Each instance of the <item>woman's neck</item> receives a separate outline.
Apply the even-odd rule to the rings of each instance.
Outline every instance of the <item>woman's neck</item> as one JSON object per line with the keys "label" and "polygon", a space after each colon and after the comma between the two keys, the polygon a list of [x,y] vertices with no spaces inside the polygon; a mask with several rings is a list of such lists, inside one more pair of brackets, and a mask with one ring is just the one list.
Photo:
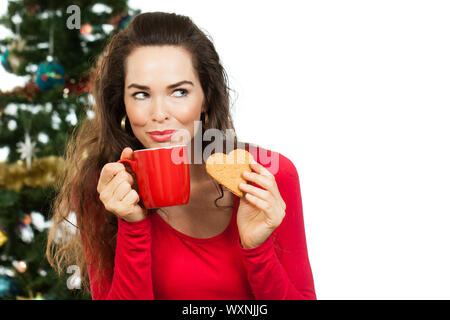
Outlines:
{"label": "woman's neck", "polygon": [[208,183],[211,183],[211,179],[212,179],[206,171],[206,165],[204,164],[191,164],[193,163],[189,164],[190,183],[192,187],[203,186]]}

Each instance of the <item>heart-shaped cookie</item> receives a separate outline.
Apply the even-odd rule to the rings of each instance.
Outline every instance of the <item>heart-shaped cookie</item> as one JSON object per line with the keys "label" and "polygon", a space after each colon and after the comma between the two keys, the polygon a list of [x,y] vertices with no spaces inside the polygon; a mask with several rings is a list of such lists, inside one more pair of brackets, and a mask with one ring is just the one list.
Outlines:
{"label": "heart-shaped cookie", "polygon": [[215,153],[209,156],[206,162],[206,172],[219,183],[228,189],[234,194],[240,197],[243,197],[243,193],[239,188],[239,183],[248,183],[242,176],[243,171],[251,171],[250,162],[254,161],[253,157],[248,151],[241,149],[235,149],[226,155],[223,153]]}

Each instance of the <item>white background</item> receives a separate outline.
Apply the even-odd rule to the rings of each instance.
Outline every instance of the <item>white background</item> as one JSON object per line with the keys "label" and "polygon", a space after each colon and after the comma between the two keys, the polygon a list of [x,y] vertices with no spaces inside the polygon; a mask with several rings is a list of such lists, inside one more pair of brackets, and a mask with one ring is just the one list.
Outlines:
{"label": "white background", "polygon": [[[128,5],[147,11],[167,11],[190,16],[197,25],[210,34],[230,78],[231,87],[237,92],[232,111],[239,138],[282,153],[293,161],[299,173],[309,254],[318,299],[450,299],[450,89],[450,1],[400,1],[396,0],[356,1],[132,1]],[[2,70],[0,74],[1,90],[11,89],[15,82]]]}

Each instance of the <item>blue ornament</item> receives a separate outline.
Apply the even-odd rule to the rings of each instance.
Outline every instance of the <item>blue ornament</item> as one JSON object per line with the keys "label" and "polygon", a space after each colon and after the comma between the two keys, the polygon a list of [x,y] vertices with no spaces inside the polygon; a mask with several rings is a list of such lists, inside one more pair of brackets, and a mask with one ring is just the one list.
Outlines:
{"label": "blue ornament", "polygon": [[12,72],[12,69],[10,64],[8,60],[9,54],[9,49],[8,49],[2,54],[1,59],[1,63],[5,70],[9,72]]}
{"label": "blue ornament", "polygon": [[124,29],[130,22],[134,17],[134,15],[130,15],[126,14],[128,15],[123,16],[118,23],[117,30],[119,31]]}
{"label": "blue ornament", "polygon": [[64,84],[65,69],[58,63],[54,61],[49,62],[43,62],[39,65],[35,81],[38,86],[41,90],[45,91],[49,90],[58,84]]}
{"label": "blue ornament", "polygon": [[0,274],[0,298],[4,298],[13,297],[19,294],[20,291],[17,279],[10,277],[6,275]]}

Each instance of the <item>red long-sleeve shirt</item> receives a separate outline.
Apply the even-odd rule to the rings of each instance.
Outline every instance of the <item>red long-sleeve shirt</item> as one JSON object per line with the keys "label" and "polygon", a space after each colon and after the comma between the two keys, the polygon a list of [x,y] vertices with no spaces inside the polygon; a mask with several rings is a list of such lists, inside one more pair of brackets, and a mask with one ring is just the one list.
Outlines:
{"label": "red long-sleeve shirt", "polygon": [[256,161],[268,169],[275,177],[281,195],[286,204],[286,213],[282,222],[265,242],[255,248],[245,249],[241,247],[236,219],[240,198],[235,196],[231,221],[223,232],[211,238],[203,239],[195,238],[182,233],[173,228],[157,214],[150,214],[143,220],[136,222],[127,222],[119,218],[114,270],[111,282],[105,281],[100,285],[93,275],[93,267],[88,267],[92,299],[106,299],[227,300],[249,299],[282,300],[316,299],[312,273],[309,261],[304,228],[302,204],[298,173],[292,162],[282,154],[263,149],[270,156],[278,155],[278,170],[270,168],[270,164],[260,161],[257,149],[248,149]]}

